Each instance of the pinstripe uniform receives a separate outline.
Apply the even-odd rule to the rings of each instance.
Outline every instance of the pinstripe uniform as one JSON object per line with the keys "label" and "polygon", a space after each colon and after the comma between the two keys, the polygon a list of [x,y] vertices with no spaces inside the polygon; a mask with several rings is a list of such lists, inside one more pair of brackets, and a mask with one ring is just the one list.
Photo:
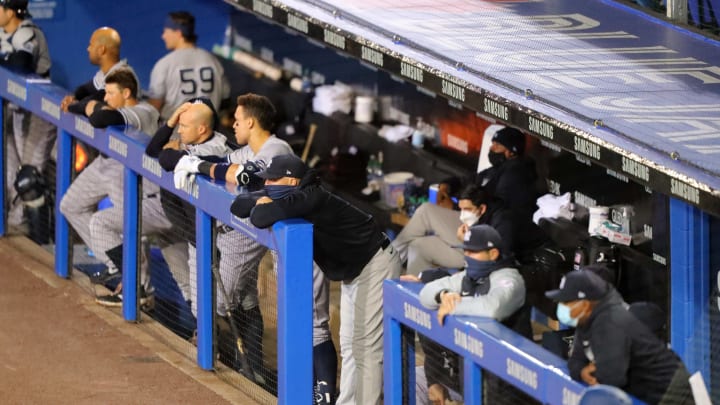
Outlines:
{"label": "pinstripe uniform", "polygon": [[[182,254],[184,261],[178,260],[174,264],[176,258],[170,257],[163,249],[163,254],[168,262],[168,266],[185,300],[191,300],[192,295],[190,284],[191,280],[190,269],[196,269],[195,247],[184,239],[188,232],[184,232],[183,240],[177,243],[182,247],[171,246],[166,249],[182,249],[182,252],[173,250],[173,254]],[[226,156],[233,151],[227,144],[227,138],[222,134],[215,131],[213,136],[205,142],[200,144],[181,144],[181,148],[191,156]],[[183,206],[173,206],[173,209],[183,210]],[[195,271],[192,272],[194,280]]]}
{"label": "pinstripe uniform", "polygon": [[[243,233],[233,230],[223,235],[219,233],[217,244],[221,254],[220,272],[224,282],[226,277],[224,273],[230,275],[230,282],[238,282],[237,286],[231,289],[225,282],[226,290],[236,292],[238,289],[241,293],[230,297],[231,301],[230,307],[240,304],[246,310],[257,304],[257,288],[258,266],[244,264],[243,260],[258,262],[268,249],[256,242]],[[313,261],[313,342],[314,346],[331,339],[329,328],[329,283],[321,269]],[[272,136],[263,146],[256,156],[251,157],[252,150],[248,147],[242,148],[229,156],[229,162],[243,164],[250,159],[263,168],[268,165],[272,157],[293,152],[288,143]],[[277,253],[273,251],[274,272],[277,273]],[[236,218],[249,227],[253,226],[248,219]],[[277,142],[278,147],[266,148]],[[244,290],[248,291],[245,295],[241,294]],[[218,299],[218,306],[223,302]],[[243,300],[238,303],[237,298]]]}
{"label": "pinstripe uniform", "polygon": [[[122,244],[123,222],[122,207],[118,210],[114,207],[93,214],[90,225],[92,248],[98,259],[103,261],[109,267],[114,266],[104,252]],[[171,234],[172,224],[166,215],[160,199],[160,189],[158,185],[143,178],[143,193],[141,214],[142,218],[141,235],[146,236],[154,234],[165,236],[162,241],[170,245],[179,240],[176,236]],[[225,136],[216,132],[213,137],[204,143],[196,145],[182,145],[186,151],[199,155],[218,155],[227,154],[230,150],[226,143]],[[177,272],[179,279],[188,278],[186,264],[178,269],[170,269],[174,276]],[[150,290],[149,277],[143,277],[143,284],[147,291]],[[119,110],[128,116],[134,112]],[[144,256],[149,252],[143,251]],[[153,107],[148,105],[151,109],[155,111]]]}
{"label": "pinstripe uniform", "polygon": [[[258,265],[263,256],[267,252],[267,248],[243,233],[234,230],[218,222],[217,248],[220,252],[220,258],[219,269],[223,284],[231,302],[226,304],[223,294],[218,292],[216,299],[218,313],[223,313],[227,304],[232,310],[240,304],[245,311],[258,305],[257,288]],[[227,162],[242,165],[249,161],[253,161],[259,166],[264,168],[273,157],[284,154],[293,153],[291,147],[284,141],[272,135],[262,146],[256,155],[248,145],[232,152],[226,158]],[[192,271],[190,283],[192,300],[192,311],[196,314],[196,272]],[[194,248],[190,251],[191,269],[196,269]],[[249,221],[243,219],[244,224],[251,228]]]}
{"label": "pinstripe uniform", "polygon": [[[108,157],[99,156],[88,166],[84,169],[72,183],[60,202],[60,211],[77,232],[85,244],[92,248],[98,259],[104,262],[110,262],[104,250],[98,250],[93,243],[98,239],[106,236],[91,233],[92,218],[97,209],[98,202],[109,196],[114,206],[105,210],[122,221],[123,203],[124,166],[115,160]],[[117,109],[122,115],[127,125],[152,134],[157,128],[158,113],[151,105],[145,102],[140,102],[134,106]],[[144,193],[149,193],[153,186],[157,189],[157,185],[144,181]]]}
{"label": "pinstripe uniform", "polygon": [[164,100],[160,113],[161,120],[166,121],[179,106],[186,100],[193,97],[206,97],[210,99],[214,106],[220,106],[223,99],[229,97],[230,87],[224,75],[223,67],[214,55],[201,48],[193,47],[174,50],[163,57],[155,64],[151,72],[150,83],[148,94],[150,98]]}
{"label": "pinstripe uniform", "polygon": [[[32,165],[42,172],[49,156],[57,135],[56,127],[35,115],[11,103],[6,103],[6,124],[6,130],[13,129],[8,132],[6,152],[7,159],[6,180],[6,188],[11,204],[8,219],[10,224],[18,224],[22,221],[23,207],[19,202],[12,204],[17,194],[13,186],[16,176],[17,169],[24,164]],[[44,34],[31,20],[27,19],[21,22],[16,31],[10,34],[0,30],[0,50],[4,55],[16,52],[26,52],[32,54],[34,65],[33,73],[44,77],[48,77],[51,64],[49,52]]]}

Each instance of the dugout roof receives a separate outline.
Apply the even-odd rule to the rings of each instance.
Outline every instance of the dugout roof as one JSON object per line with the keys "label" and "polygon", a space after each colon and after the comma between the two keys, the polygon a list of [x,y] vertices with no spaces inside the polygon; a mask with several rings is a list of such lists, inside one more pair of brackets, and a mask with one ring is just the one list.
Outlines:
{"label": "dugout roof", "polygon": [[299,32],[331,48],[353,56],[466,107],[518,127],[541,139],[547,145],[566,149],[640,183],[720,215],[720,56],[720,43],[649,16],[645,13],[609,0],[494,0],[398,0],[287,0],[268,2],[260,0],[225,0],[243,9]]}

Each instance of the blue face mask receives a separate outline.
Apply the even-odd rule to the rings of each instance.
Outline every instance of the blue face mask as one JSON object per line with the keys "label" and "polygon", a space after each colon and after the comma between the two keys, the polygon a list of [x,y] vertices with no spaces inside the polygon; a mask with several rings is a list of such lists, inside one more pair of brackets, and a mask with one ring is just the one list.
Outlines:
{"label": "blue face mask", "polygon": [[563,324],[572,327],[576,327],[578,323],[578,318],[571,318],[571,308],[563,303],[558,303],[556,313],[558,321]]}
{"label": "blue face mask", "polygon": [[278,200],[286,198],[290,195],[296,190],[296,186],[284,185],[265,185],[265,190],[269,198],[273,200]]}
{"label": "blue face mask", "polygon": [[466,273],[467,277],[473,280],[473,281],[477,281],[481,279],[489,276],[489,274],[501,267],[497,261],[480,261],[466,255],[464,258],[467,264]]}

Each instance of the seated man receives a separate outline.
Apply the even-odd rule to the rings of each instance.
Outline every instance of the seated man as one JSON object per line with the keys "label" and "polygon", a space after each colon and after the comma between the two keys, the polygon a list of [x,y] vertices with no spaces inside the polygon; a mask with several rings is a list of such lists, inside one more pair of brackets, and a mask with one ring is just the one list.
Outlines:
{"label": "seated man", "polygon": [[[182,104],[169,119],[167,124],[159,129],[147,148],[161,156],[163,149],[169,154],[175,152],[180,156],[229,153],[225,136],[213,132],[214,109],[209,100],[200,99],[193,103]],[[108,270],[102,278],[108,278],[119,274],[119,270],[122,266],[121,260],[123,227],[123,214],[114,207],[96,213],[92,217],[90,225],[93,252],[100,258],[108,257],[106,262]],[[174,242],[178,242],[182,239],[172,231],[174,225],[166,216],[159,187],[152,182],[143,181],[143,190],[141,231],[143,235],[165,235],[161,241],[166,258],[171,255],[186,252],[188,248],[183,244],[184,251],[166,250],[175,249]],[[177,277],[181,286],[188,277],[187,262],[172,263],[168,260],[171,272]],[[107,306],[120,306],[122,302],[121,294],[112,294],[96,299],[99,304]],[[179,142],[168,141],[175,125],[178,125]],[[146,290],[151,290],[150,285],[144,285]],[[141,267],[146,272],[147,263]],[[145,247],[143,257],[148,253]],[[158,145],[164,142],[164,146]]]}
{"label": "seated man", "polygon": [[[489,194],[503,201],[506,207],[511,211],[512,227],[514,236],[511,244],[513,252],[520,262],[524,264],[534,262],[533,252],[548,240],[542,231],[531,219],[536,208],[536,200],[539,196],[536,185],[537,177],[534,161],[525,156],[525,135],[517,129],[506,127],[494,133],[488,158],[492,166],[465,179],[447,179],[467,185],[473,184],[484,189]],[[422,222],[425,227],[446,242],[453,239],[453,232],[460,224],[452,210],[452,206],[447,184],[442,183],[438,195],[438,206],[425,205]],[[419,234],[400,235],[394,243],[404,260],[407,255],[407,243],[419,236],[425,236],[427,232]],[[416,275],[417,267],[408,262],[408,273]],[[504,239],[505,234],[498,228]],[[445,225],[449,223],[454,226]]]}
{"label": "seated man", "polygon": [[628,311],[620,294],[597,274],[587,270],[570,271],[561,281],[559,289],[547,291],[547,297],[559,303],[557,310],[558,320],[564,324],[576,327],[568,365],[572,378],[590,385],[603,384],[618,387],[649,404],[694,404],[688,380],[690,376],[681,359],[661,341],[640,321]]}
{"label": "seated man", "polygon": [[[90,232],[90,221],[100,201],[109,196],[117,213],[122,213],[123,199],[123,180],[124,166],[115,160],[105,156],[99,156],[77,176],[60,201],[60,210],[79,235],[85,244],[92,248],[94,242]],[[79,103],[78,108],[86,114],[94,128],[105,128],[111,125],[126,125],[147,133],[153,133],[157,128],[158,113],[152,106],[137,99],[138,83],[134,73],[128,69],[117,69],[105,78],[105,100],[107,104],[87,99]],[[105,252],[93,250],[97,258],[107,264],[113,265]]]}
{"label": "seated man", "polygon": [[506,247],[502,252],[507,255],[513,251],[513,225],[511,215],[500,200],[493,197],[484,189],[475,185],[469,185],[460,194],[458,204],[461,214],[430,203],[421,205],[408,223],[393,242],[403,261],[407,260],[407,274],[417,275],[424,270],[437,267],[452,268],[461,268],[465,265],[462,250],[451,247],[462,240],[470,226],[484,224],[490,225],[499,232]]}
{"label": "seated man", "polygon": [[[523,279],[516,268],[514,258],[501,255],[503,243],[498,232],[488,225],[477,225],[470,228],[466,234],[462,246],[466,263],[465,270],[430,282],[424,286],[420,293],[420,301],[426,307],[437,311],[438,322],[442,325],[447,314],[491,317],[503,323],[517,332],[527,337],[531,334],[529,318],[525,306],[525,287]],[[456,383],[460,380],[457,371],[463,367],[444,367],[445,364],[457,363],[457,355],[445,353],[432,343],[422,338],[423,346],[426,350],[425,371],[429,394],[446,393],[448,384],[453,391],[459,390],[459,384],[450,385],[449,380]],[[492,385],[497,392],[504,386],[495,380]],[[445,370],[455,370],[455,375],[447,377]]]}

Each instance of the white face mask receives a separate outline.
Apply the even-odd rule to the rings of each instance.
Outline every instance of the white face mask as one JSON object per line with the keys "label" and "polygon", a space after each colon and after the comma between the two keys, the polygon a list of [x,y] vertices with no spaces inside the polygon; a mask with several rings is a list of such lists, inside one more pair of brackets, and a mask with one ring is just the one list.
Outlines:
{"label": "white face mask", "polygon": [[480,216],[475,213],[474,211],[466,210],[461,210],[460,214],[460,218],[461,222],[469,227],[475,224],[479,220]]}

